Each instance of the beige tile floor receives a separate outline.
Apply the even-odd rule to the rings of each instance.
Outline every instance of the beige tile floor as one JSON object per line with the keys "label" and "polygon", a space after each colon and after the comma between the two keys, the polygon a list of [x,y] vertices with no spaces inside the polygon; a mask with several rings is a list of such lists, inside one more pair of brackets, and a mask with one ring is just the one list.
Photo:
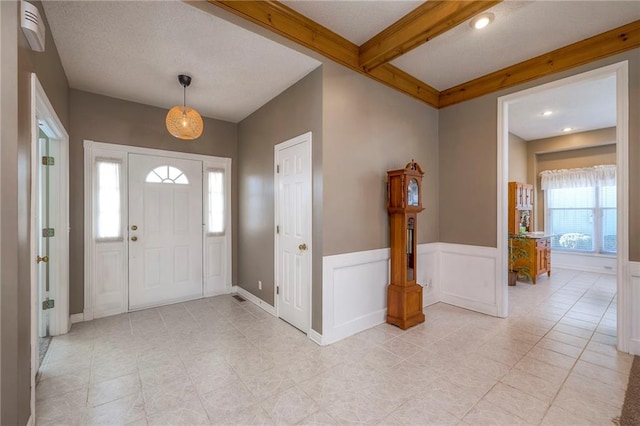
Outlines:
{"label": "beige tile floor", "polygon": [[543,278],[534,286],[523,282],[509,289],[510,318],[498,319],[440,303],[426,308],[427,322],[406,331],[384,324],[327,347],[318,347],[299,332],[250,303],[223,296],[131,313],[74,325],[69,335],[54,338],[41,370],[37,391],[37,424],[300,424],[537,425],[607,425],[620,413],[632,358],[615,350],[616,321],[615,277],[556,269],[551,279]]}

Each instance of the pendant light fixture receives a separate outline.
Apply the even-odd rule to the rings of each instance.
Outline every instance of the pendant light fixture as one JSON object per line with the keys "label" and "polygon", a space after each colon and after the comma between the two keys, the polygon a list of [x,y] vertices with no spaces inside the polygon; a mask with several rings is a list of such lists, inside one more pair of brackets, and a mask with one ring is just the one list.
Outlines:
{"label": "pendant light fixture", "polygon": [[203,120],[199,113],[191,107],[186,106],[186,88],[191,84],[191,77],[187,75],[178,75],[178,81],[183,87],[183,106],[175,106],[168,111],[166,118],[166,128],[171,135],[182,140],[194,140],[201,136],[203,129]]}

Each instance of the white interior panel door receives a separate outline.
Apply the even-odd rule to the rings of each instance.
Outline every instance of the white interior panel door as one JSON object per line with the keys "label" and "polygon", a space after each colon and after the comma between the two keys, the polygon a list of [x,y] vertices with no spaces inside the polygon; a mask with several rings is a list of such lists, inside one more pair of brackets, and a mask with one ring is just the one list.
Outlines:
{"label": "white interior panel door", "polygon": [[277,174],[278,196],[277,204],[279,229],[277,261],[278,309],[280,317],[305,333],[309,332],[310,310],[311,264],[311,174],[310,153],[311,135],[307,134],[282,144],[284,149],[277,149],[277,163],[280,170]]}
{"label": "white interior panel door", "polygon": [[202,297],[203,293],[202,258],[203,221],[202,194],[202,162],[198,161],[136,154],[129,154],[129,231],[129,309],[132,310]]}

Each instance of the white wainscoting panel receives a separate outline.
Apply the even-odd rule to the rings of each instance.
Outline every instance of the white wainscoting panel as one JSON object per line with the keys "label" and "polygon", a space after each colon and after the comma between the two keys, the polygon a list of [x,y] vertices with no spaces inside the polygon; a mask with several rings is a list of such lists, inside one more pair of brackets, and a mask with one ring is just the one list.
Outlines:
{"label": "white wainscoting panel", "polygon": [[417,257],[418,271],[417,282],[423,286],[423,308],[440,301],[439,288],[439,272],[440,268],[439,261],[438,243],[417,245]]}
{"label": "white wainscoting panel", "polygon": [[[389,263],[390,253],[389,249],[374,250],[329,256],[323,257],[323,332],[319,343],[324,345],[332,343],[382,323],[386,321],[386,290],[389,283]],[[437,243],[418,245],[418,270],[420,283],[424,286],[430,283],[430,287],[425,288],[426,303],[437,303]]]}
{"label": "white wainscoting panel", "polygon": [[552,250],[551,257],[551,262],[552,268],[558,268],[582,271],[608,274],[615,275],[617,268],[617,261],[615,256],[608,256],[584,254],[577,254],[564,252],[560,251]]}
{"label": "white wainscoting panel", "polygon": [[640,352],[640,262],[629,262],[630,278],[630,290],[629,294],[631,299],[628,305],[630,308],[630,334],[629,349],[630,353],[638,355]]}
{"label": "white wainscoting panel", "polygon": [[499,312],[496,297],[497,290],[496,269],[497,248],[464,245],[444,243],[439,243],[439,255],[440,259],[439,272],[439,289],[440,301],[490,315],[497,316]]}

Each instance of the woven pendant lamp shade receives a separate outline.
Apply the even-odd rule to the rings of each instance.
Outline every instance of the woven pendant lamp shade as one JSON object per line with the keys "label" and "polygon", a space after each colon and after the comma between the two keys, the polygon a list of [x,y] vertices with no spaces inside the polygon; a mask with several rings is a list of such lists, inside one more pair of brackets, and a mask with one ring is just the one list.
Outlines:
{"label": "woven pendant lamp shade", "polygon": [[165,122],[168,132],[175,137],[184,140],[194,140],[201,136],[203,129],[203,120],[199,113],[191,107],[186,106],[186,88],[190,85],[192,78],[187,75],[182,74],[178,76],[178,80],[183,89],[183,105],[173,107],[168,111]]}
{"label": "woven pendant lamp shade", "polygon": [[199,138],[203,131],[203,120],[199,113],[190,107],[184,106],[173,106],[168,112],[166,118],[166,127],[170,134],[175,137],[184,140],[191,140]]}

